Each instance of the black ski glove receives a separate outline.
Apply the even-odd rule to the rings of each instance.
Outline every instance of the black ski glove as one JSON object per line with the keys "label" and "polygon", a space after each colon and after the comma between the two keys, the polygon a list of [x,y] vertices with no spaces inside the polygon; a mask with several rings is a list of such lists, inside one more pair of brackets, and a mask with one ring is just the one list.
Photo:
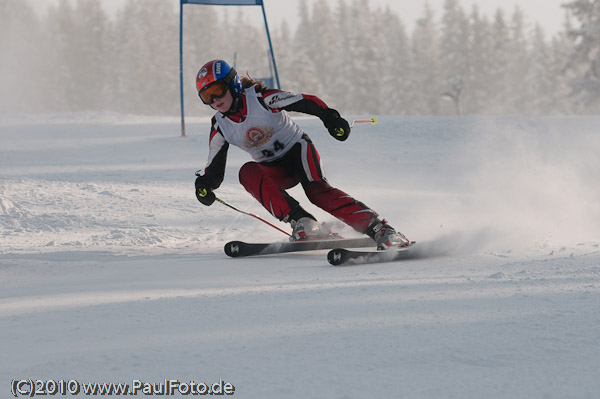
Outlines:
{"label": "black ski glove", "polygon": [[197,176],[195,183],[195,191],[196,197],[198,201],[207,206],[212,205],[216,199],[216,197],[212,190],[211,186],[207,180],[204,176]]}
{"label": "black ski glove", "polygon": [[345,141],[348,137],[350,133],[350,127],[347,121],[340,116],[339,112],[334,109],[329,108],[326,109],[324,118],[322,119],[325,126],[328,130],[331,136],[340,141]]}

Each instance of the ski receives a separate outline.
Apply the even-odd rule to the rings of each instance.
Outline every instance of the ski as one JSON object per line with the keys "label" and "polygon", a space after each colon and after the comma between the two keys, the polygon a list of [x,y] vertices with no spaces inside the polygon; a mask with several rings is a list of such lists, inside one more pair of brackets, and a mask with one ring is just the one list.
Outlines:
{"label": "ski", "polygon": [[406,247],[394,249],[389,249],[384,251],[370,250],[359,251],[340,248],[336,248],[330,251],[327,256],[328,262],[332,265],[336,266],[356,264],[378,263],[395,261],[405,259],[416,258],[418,254],[413,244]]}
{"label": "ski", "polygon": [[368,237],[362,237],[360,238],[341,238],[318,240],[314,240],[295,242],[254,243],[250,243],[239,241],[232,241],[225,244],[224,250],[227,255],[231,257],[241,257],[261,255],[276,254],[292,252],[338,248],[339,247],[355,248],[360,247],[373,247],[374,241]]}

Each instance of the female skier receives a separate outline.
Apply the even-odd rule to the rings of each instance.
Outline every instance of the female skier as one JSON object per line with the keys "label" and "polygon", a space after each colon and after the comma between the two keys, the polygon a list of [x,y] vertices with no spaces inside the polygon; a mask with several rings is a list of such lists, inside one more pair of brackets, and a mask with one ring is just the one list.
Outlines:
{"label": "female skier", "polygon": [[383,250],[395,246],[407,246],[410,240],[394,229],[373,210],[327,182],[318,152],[307,134],[284,111],[295,111],[319,117],[334,139],[345,141],[350,133],[350,125],[339,113],[314,96],[271,89],[247,77],[240,78],[233,67],[223,60],[214,60],[205,64],[198,73],[196,83],[199,96],[203,103],[217,111],[211,121],[208,162],[204,170],[196,172],[195,190],[197,199],[203,204],[209,206],[215,201],[214,190],[220,186],[224,178],[228,146],[232,144],[248,152],[254,160],[243,165],[239,172],[239,183],[277,219],[291,224],[293,231],[290,240],[295,241],[324,238],[329,234],[300,204],[285,191],[301,183],[309,201],[360,232],[366,234],[376,242],[377,248]]}

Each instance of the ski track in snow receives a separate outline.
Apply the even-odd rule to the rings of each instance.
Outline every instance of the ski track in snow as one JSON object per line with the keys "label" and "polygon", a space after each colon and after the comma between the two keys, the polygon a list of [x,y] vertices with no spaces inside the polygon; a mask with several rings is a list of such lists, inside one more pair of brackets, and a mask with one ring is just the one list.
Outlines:
{"label": "ski track in snow", "polygon": [[[317,144],[331,183],[373,207],[393,225],[429,250],[431,257],[383,264],[330,268],[322,251],[231,260],[222,253],[223,244],[228,240],[269,241],[286,239],[281,233],[217,203],[207,209],[196,201],[193,192],[194,171],[204,166],[207,153],[208,120],[197,120],[188,124],[188,138],[179,138],[177,120],[109,115],[53,115],[21,122],[15,120],[0,122],[0,342],[3,361],[0,370],[0,384],[6,392],[13,378],[129,382],[133,379],[155,382],[171,379],[217,382],[220,378],[235,385],[237,398],[373,397],[456,398],[595,398],[600,390],[597,370],[600,365],[600,206],[598,117],[507,118],[379,117],[379,125],[355,127],[348,142],[336,143],[313,117],[297,119]],[[272,219],[237,183],[237,170],[248,159],[241,151],[231,148],[226,180],[216,194],[238,208]],[[323,221],[335,222],[309,204],[298,187],[291,192]],[[354,233],[337,225],[346,236]]]}

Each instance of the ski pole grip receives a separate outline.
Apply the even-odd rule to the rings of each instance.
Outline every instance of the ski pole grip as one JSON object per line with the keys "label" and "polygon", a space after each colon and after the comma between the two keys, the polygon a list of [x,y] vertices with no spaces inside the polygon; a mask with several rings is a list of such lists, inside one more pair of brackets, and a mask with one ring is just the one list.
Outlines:
{"label": "ski pole grip", "polygon": [[353,126],[357,123],[369,123],[373,124],[373,125],[377,123],[377,118],[373,117],[369,119],[358,120],[354,120],[350,126],[351,127],[355,127]]}

